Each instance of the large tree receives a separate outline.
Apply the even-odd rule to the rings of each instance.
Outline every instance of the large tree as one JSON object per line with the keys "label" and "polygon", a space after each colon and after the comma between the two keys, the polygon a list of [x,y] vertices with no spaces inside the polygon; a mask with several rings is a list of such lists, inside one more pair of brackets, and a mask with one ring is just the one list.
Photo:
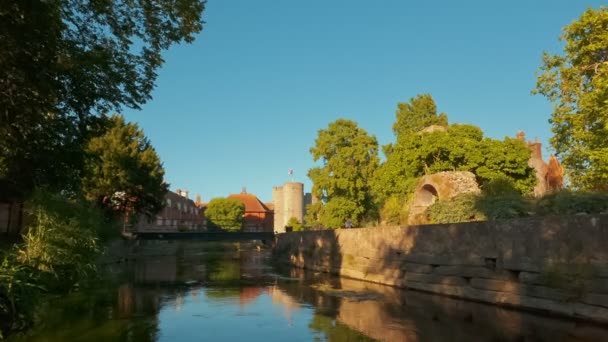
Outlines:
{"label": "large tree", "polygon": [[85,171],[82,180],[82,189],[86,197],[104,208],[124,214],[136,214],[131,217],[136,217],[141,214],[151,217],[163,208],[165,195],[169,187],[164,181],[164,170],[158,155],[140,128],[135,123],[126,123],[122,116],[115,115],[107,119],[108,130],[105,134],[91,139],[86,148],[87,156]]}
{"label": "large tree", "polygon": [[245,205],[238,200],[230,198],[214,198],[209,203],[205,212],[205,216],[207,219],[207,224],[212,227],[215,227],[231,231],[237,231],[241,229],[243,224],[243,216],[245,212]]}
{"label": "large tree", "polygon": [[173,0],[143,1],[111,0],[105,1],[79,0],[4,1],[0,3],[0,138],[0,176],[27,192],[36,186],[65,187],[70,180],[77,177],[83,161],[81,151],[87,140],[92,116],[103,114],[126,107],[138,108],[149,99],[156,79],[156,71],[163,63],[161,52],[175,43],[191,42],[202,27],[201,15],[204,8],[204,0]]}
{"label": "large tree", "polygon": [[[331,201],[338,201],[343,204],[347,203],[348,212],[340,215],[339,219],[351,218],[357,225],[365,215],[373,214],[375,208],[371,193],[370,182],[379,164],[378,145],[376,138],[369,135],[353,121],[343,119],[339,119],[334,122],[330,123],[327,129],[319,130],[315,145],[310,151],[315,161],[321,161],[322,165],[309,170],[308,175],[313,183],[312,194],[323,201],[327,207],[334,207]],[[325,210],[321,218],[324,225],[336,228],[336,220],[330,217],[332,212]]]}
{"label": "large tree", "polygon": [[554,109],[550,121],[554,135],[551,142],[564,166],[572,187],[585,190],[608,190],[608,11],[608,7],[602,7],[596,10],[590,9],[586,10],[579,19],[564,27],[560,40],[565,41],[564,54],[543,53],[541,72],[538,76],[536,89],[532,92],[546,96],[553,104]]}
{"label": "large tree", "polygon": [[[408,106],[400,107],[419,109],[397,112],[397,119],[400,129],[395,131],[397,140],[394,145],[389,145],[384,148],[387,158],[377,171],[372,184],[375,196],[382,205],[383,220],[396,224],[399,219],[407,216],[402,214],[402,209],[421,176],[442,171],[469,171],[475,174],[478,182],[482,184],[491,180],[504,177],[508,178],[521,193],[530,193],[536,182],[534,171],[527,165],[531,152],[524,143],[516,139],[506,138],[502,140],[484,138],[481,128],[472,125],[460,124],[447,125],[447,118],[445,114],[437,115],[436,107],[430,95],[413,98]],[[426,124],[441,126],[434,129],[424,129]],[[422,98],[424,106],[420,105]]]}

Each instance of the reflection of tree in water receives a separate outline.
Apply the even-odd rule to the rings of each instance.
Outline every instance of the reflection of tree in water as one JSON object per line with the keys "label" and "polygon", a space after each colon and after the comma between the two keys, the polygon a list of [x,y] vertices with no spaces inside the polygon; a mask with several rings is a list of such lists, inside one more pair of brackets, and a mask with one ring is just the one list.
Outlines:
{"label": "reflection of tree in water", "polygon": [[135,341],[149,342],[158,340],[158,329],[159,295],[155,290],[138,289],[127,283],[117,286],[113,284],[104,283],[98,290],[78,292],[49,302],[40,309],[38,313],[39,324],[22,339],[26,341]]}

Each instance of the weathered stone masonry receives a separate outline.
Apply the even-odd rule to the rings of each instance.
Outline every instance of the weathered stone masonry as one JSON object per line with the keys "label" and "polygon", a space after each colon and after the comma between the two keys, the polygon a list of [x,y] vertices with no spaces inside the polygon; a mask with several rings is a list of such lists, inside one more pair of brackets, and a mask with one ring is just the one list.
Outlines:
{"label": "weathered stone masonry", "polygon": [[378,283],[506,306],[539,310],[564,316],[581,318],[608,325],[608,215],[578,215],[570,217],[555,217],[535,218],[507,221],[400,227],[384,227],[329,231],[315,231],[281,234],[277,236],[274,253],[276,259],[286,261],[296,266]]}

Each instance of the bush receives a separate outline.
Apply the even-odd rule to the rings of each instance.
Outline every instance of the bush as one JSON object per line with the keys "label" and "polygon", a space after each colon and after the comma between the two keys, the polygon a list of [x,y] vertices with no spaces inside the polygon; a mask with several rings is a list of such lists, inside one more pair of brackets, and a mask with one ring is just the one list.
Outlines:
{"label": "bush", "polygon": [[381,209],[380,213],[381,217],[381,221],[385,224],[390,225],[396,225],[407,222],[407,218],[408,214],[406,202],[397,196],[390,196],[384,203]]}
{"label": "bush", "polygon": [[483,196],[479,197],[476,205],[478,210],[483,213],[488,220],[501,220],[529,216],[531,208],[529,203],[520,195],[516,193],[510,193],[512,194],[507,194],[492,196]]}
{"label": "bush", "polygon": [[478,196],[474,194],[468,193],[459,195],[449,200],[437,201],[426,209],[426,214],[431,224],[432,223],[452,223],[476,221],[480,221],[485,220],[485,215],[477,209]]}
{"label": "bush", "polygon": [[57,293],[68,291],[78,285],[80,281],[86,279],[96,273],[96,260],[101,251],[97,232],[102,231],[105,227],[102,213],[85,202],[68,200],[60,196],[37,192],[27,204],[29,209],[27,219],[29,223],[25,229],[24,242],[16,246],[1,257],[0,276],[0,330],[9,330],[22,329],[31,323],[36,302],[44,292]]}
{"label": "bush", "polygon": [[536,205],[536,212],[540,215],[571,215],[579,213],[595,214],[596,213],[608,213],[608,193],[579,192],[565,191],[561,191],[556,193],[547,195],[540,199]]}
{"label": "bush", "polygon": [[301,231],[303,230],[303,226],[296,217],[291,217],[286,224],[286,226],[291,227],[292,227],[293,231]]}
{"label": "bush", "polygon": [[40,271],[46,276],[50,277],[49,281],[59,288],[69,288],[83,279],[95,273],[95,262],[101,251],[97,236],[97,232],[103,229],[103,217],[100,212],[84,202],[67,200],[57,196],[45,194],[40,194],[33,198],[30,218],[31,222],[27,227],[24,237],[24,245],[18,251],[18,259],[22,263]]}

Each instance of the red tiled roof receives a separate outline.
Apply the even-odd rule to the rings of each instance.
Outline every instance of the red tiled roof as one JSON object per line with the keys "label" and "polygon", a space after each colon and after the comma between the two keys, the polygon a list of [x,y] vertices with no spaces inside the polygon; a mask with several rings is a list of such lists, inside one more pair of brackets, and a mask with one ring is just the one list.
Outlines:
{"label": "red tiled roof", "polygon": [[242,193],[240,194],[232,194],[227,197],[238,200],[245,205],[245,212],[267,212],[272,211],[262,203],[255,195],[246,193]]}

